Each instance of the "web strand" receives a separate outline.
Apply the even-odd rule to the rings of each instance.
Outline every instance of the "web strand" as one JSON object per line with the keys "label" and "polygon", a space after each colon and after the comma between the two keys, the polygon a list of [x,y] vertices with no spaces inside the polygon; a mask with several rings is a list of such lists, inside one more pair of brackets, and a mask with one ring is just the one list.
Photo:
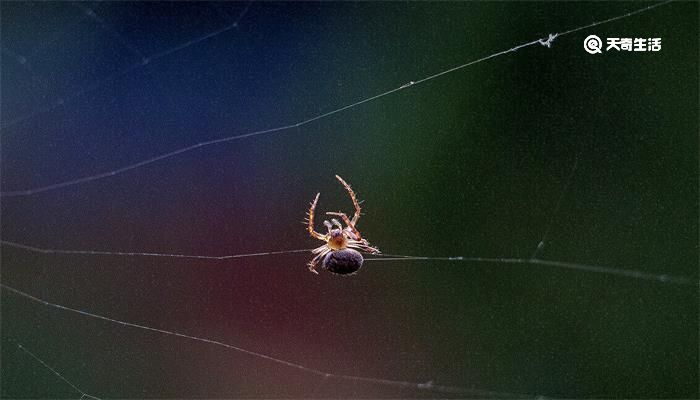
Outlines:
{"label": "web strand", "polygon": [[574,164],[563,188],[558,199],[554,210],[550,217],[549,221],[547,225],[544,233],[541,240],[538,244],[536,248],[530,258],[535,259],[540,251],[542,250],[546,244],[547,238],[551,228],[558,213],[562,202],[566,194],[568,188],[574,176],[578,166],[579,159],[577,155]]}
{"label": "web strand", "polygon": [[537,265],[591,272],[657,282],[681,285],[699,286],[700,282],[686,277],[676,276],[666,274],[650,273],[637,270],[589,265],[570,262],[544,260],[533,258],[528,259],[518,258],[499,258],[477,257],[464,257],[460,256],[448,257],[429,257],[397,255],[385,255],[385,257],[366,259],[365,262],[374,261],[426,260],[441,261],[455,261],[486,263],[517,264],[528,265]]}
{"label": "web strand", "polygon": [[90,18],[106,32],[112,36],[123,46],[130,52],[137,57],[144,63],[148,59],[137,47],[121,34],[102,19],[92,8],[86,7],[78,3],[71,3],[71,5],[81,11]]}
{"label": "web strand", "polygon": [[[147,326],[124,321],[49,302],[4,284],[0,282],[0,287],[4,290],[49,307],[70,312],[120,325],[182,338],[218,346],[299,370],[325,378],[332,378],[349,381],[361,382],[388,386],[417,389],[443,393],[460,394],[467,394],[481,396],[512,397],[535,397],[529,395],[442,385],[435,384],[431,381],[424,383],[419,383],[379,378],[375,378],[351,375],[336,374],[309,367],[301,364],[274,357],[215,340]],[[62,378],[85,396],[88,395],[66,380]],[[42,362],[48,368],[58,375],[55,371]]]}
{"label": "web strand", "polygon": [[[67,33],[72,31],[84,20],[88,18],[88,16],[82,13],[80,16],[70,23],[68,25],[66,28],[56,33],[49,39],[41,43],[32,49],[29,50],[27,58],[31,60],[46,48],[51,45],[52,45],[60,39],[64,37]],[[98,10],[105,2],[98,2],[92,6],[92,11]]]}
{"label": "web strand", "polygon": [[[611,275],[669,284],[698,286],[700,282],[684,277],[665,274],[652,273],[635,270],[582,264],[578,263],[539,259],[467,257],[460,256],[437,257],[404,255],[384,254],[378,257],[368,258],[364,262],[389,261],[407,261],[414,260],[488,263],[536,265],[567,269]],[[99,251],[91,250],[71,250],[42,248],[15,242],[0,240],[1,245],[44,254],[81,255],[119,256],[128,257],[158,257],[213,260],[224,260],[241,258],[311,252],[312,249],[306,249],[275,251],[216,256],[208,255],[189,255],[173,253]]]}
{"label": "web strand", "polygon": [[218,256],[204,255],[191,255],[172,253],[138,252],[121,252],[107,251],[85,250],[74,250],[52,249],[41,248],[15,242],[0,240],[0,244],[5,246],[12,247],[34,252],[46,254],[63,254],[86,255],[120,256],[131,257],[164,257],[173,258],[196,259],[219,260],[273,255],[290,254],[296,253],[309,252],[314,249],[285,250],[231,255]]}
{"label": "web strand", "polygon": [[[35,360],[41,364],[59,378],[81,394],[80,399],[95,399],[99,400],[99,398],[91,395],[82,390],[45,362],[18,342],[16,342],[18,348],[30,356]],[[10,290],[9,288],[6,289]]]}
{"label": "web strand", "polygon": [[[394,93],[429,81],[479,63],[538,44],[549,48],[555,39],[578,31],[615,21],[648,11],[672,1],[668,0],[617,16],[578,27],[559,33],[549,34],[547,38],[540,38],[516,46],[442,71],[415,81],[411,81],[398,87],[301,121],[296,123],[201,142],[140,161],[110,171],[29,189],[5,191],[0,193],[0,197],[11,197],[28,196],[111,177],[200,148],[261,135],[278,132],[300,127],[313,122],[376,100]],[[187,42],[179,46],[154,55],[150,59],[160,58],[222,33],[233,28],[238,23],[233,23],[226,27],[195,40]],[[141,66],[141,64],[137,64],[108,78],[109,80],[125,74]],[[100,86],[96,84],[77,94],[79,95],[91,91]]]}
{"label": "web strand", "polygon": [[209,33],[187,41],[171,48],[155,53],[149,56],[145,56],[133,46],[129,45],[121,34],[106,26],[102,20],[95,14],[94,10],[84,10],[84,14],[103,26],[104,29],[121,38],[119,41],[131,51],[139,54],[140,60],[137,62],[96,82],[82,90],[74,93],[70,97],[56,99],[51,104],[41,107],[30,113],[16,118],[0,125],[0,133],[8,128],[33,118],[41,114],[52,111],[58,107],[76,99],[101,87],[105,84],[153,62],[165,57],[212,38],[238,27],[240,21],[248,11],[253,1],[250,1],[235,21],[219,29]]}

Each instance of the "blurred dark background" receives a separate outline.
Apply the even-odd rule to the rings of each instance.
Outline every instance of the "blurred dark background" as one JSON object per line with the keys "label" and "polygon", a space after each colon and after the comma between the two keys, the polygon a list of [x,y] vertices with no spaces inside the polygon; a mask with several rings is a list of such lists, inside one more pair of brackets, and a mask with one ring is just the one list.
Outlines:
{"label": "blurred dark background", "polygon": [[[351,210],[351,203],[333,174],[344,176],[366,203],[359,227],[370,242],[389,254],[432,256],[530,257],[547,230],[547,242],[539,258],[698,278],[698,3],[675,2],[647,12],[555,39],[551,49],[536,44],[298,127],[196,150],[113,177],[25,197],[2,197],[2,239],[48,248],[220,255],[310,248],[319,245],[300,225],[310,200],[321,191],[319,210]],[[51,302],[131,322],[212,339],[333,373],[566,398],[698,398],[698,288],[544,266],[433,261],[368,262],[354,278],[309,274],[306,253],[217,261],[39,254],[2,246],[2,282]],[[202,141],[294,124],[447,69],[558,32],[627,13],[652,3],[630,2],[346,3],[2,2],[2,16],[2,191],[22,190],[104,172]],[[78,393],[16,347],[18,341],[87,393],[104,398],[443,397],[447,394],[328,379],[212,345],[113,324],[50,308],[2,291],[2,398],[76,398]],[[661,37],[661,52],[586,54],[582,39],[591,34],[606,37]],[[231,26],[237,26],[182,48],[187,42]]]}

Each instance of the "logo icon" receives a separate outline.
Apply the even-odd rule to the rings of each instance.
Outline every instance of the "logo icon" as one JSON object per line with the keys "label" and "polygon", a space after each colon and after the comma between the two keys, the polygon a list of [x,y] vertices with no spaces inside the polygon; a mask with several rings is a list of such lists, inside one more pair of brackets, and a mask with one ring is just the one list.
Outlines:
{"label": "logo icon", "polygon": [[602,53],[601,49],[603,44],[601,39],[595,35],[590,35],[584,39],[584,49],[590,54]]}

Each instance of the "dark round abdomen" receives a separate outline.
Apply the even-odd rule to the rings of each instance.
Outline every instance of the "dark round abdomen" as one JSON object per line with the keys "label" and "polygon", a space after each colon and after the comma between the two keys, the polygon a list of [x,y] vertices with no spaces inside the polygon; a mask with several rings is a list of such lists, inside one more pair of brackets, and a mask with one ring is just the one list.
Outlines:
{"label": "dark round abdomen", "polygon": [[347,249],[337,250],[330,253],[324,258],[322,266],[330,272],[343,275],[354,274],[359,270],[363,263],[363,257],[357,250]]}

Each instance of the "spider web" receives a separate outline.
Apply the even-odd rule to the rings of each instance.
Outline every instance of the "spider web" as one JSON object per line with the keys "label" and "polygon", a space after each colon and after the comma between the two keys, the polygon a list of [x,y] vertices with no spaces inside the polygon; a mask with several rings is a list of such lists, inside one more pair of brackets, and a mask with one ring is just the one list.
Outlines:
{"label": "spider web", "polygon": [[[2,337],[2,396],[43,398],[342,397],[432,397],[436,396],[697,397],[697,43],[697,4],[488,4],[62,3],[2,3]],[[349,209],[347,196],[332,177],[337,173],[346,178],[366,201],[359,229],[388,255],[369,260],[356,277],[312,276],[304,269],[313,243],[298,224],[313,193],[322,192],[319,211]],[[580,46],[586,35],[664,38],[662,53],[587,55]],[[23,29],[42,20],[35,33]]]}

